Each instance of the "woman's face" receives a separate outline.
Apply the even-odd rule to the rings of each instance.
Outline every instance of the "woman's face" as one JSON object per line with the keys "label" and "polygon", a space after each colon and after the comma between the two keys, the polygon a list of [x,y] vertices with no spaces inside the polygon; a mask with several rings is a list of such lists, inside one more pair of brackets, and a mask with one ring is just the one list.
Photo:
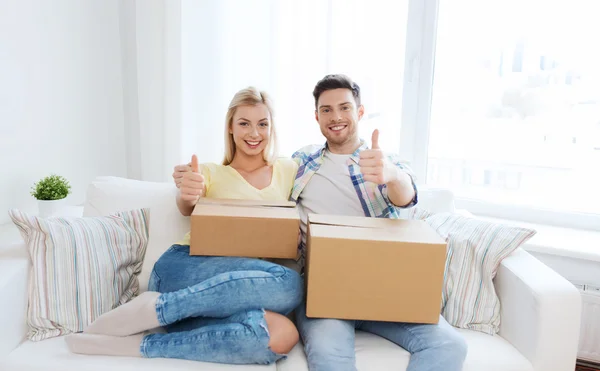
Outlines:
{"label": "woman's face", "polygon": [[255,105],[238,106],[234,115],[230,129],[237,150],[248,156],[262,155],[270,139],[271,125],[271,117],[268,108],[263,103]]}

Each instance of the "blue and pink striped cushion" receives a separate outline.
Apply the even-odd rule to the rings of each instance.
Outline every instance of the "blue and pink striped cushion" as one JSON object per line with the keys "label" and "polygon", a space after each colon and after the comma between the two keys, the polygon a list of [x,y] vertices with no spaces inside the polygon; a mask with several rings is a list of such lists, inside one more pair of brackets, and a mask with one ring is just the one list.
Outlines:
{"label": "blue and pink striped cushion", "polygon": [[73,218],[69,217],[41,218],[29,215],[18,210],[9,211],[10,216],[19,229],[26,243],[32,264],[28,293],[29,299],[28,313],[29,339],[35,341],[81,331],[102,314],[132,299],[139,289],[138,276],[141,270],[148,239],[149,209],[139,209],[104,217]]}
{"label": "blue and pink striped cushion", "polygon": [[534,230],[491,222],[447,212],[431,213],[421,208],[413,208],[410,213],[410,218],[424,220],[448,243],[448,248],[442,296],[442,314],[447,321],[455,327],[479,331],[493,335],[499,331],[500,319],[500,302],[496,294],[493,282],[501,261],[536,234]]}

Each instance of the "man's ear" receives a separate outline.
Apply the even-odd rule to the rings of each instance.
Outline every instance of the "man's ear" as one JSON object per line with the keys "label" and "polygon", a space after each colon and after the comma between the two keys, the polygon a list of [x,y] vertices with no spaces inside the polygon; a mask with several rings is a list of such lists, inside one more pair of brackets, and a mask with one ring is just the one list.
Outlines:
{"label": "man's ear", "polygon": [[358,108],[358,120],[361,120],[364,114],[364,112],[365,110],[363,105],[360,105]]}
{"label": "man's ear", "polygon": [[319,120],[318,119],[318,112],[319,111],[315,110],[315,119],[318,123]]}

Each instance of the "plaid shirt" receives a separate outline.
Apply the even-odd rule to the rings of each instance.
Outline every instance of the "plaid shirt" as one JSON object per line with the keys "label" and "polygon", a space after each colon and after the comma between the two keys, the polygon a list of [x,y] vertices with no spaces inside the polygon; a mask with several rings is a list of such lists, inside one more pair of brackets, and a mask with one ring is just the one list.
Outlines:
{"label": "plaid shirt", "polygon": [[[365,181],[360,171],[359,160],[359,155],[361,151],[368,148],[363,140],[361,145],[350,157],[347,163],[351,179],[363,209],[365,216],[370,217],[400,219],[400,209],[411,207],[417,204],[418,200],[417,193],[417,188],[414,181],[414,176],[411,170],[404,164],[400,160],[397,155],[387,155],[390,160],[399,168],[406,172],[410,175],[415,193],[413,200],[407,205],[400,207],[394,205],[389,198],[386,185],[378,185],[374,183]],[[303,148],[295,152],[292,156],[299,166],[290,198],[297,203],[302,192],[314,174],[318,171],[324,160],[324,156],[327,145],[321,146],[311,145]],[[297,262],[301,270],[304,270],[305,256],[305,247],[302,241],[299,246],[300,253]]]}
{"label": "plaid shirt", "polygon": [[[389,198],[387,186],[365,181],[360,171],[359,160],[359,155],[362,150],[368,149],[364,141],[361,141],[361,145],[350,157],[347,163],[351,179],[363,209],[365,216],[371,217],[399,219],[400,209],[414,206],[418,203],[417,190],[412,172],[406,165],[401,162],[397,155],[387,155],[391,162],[401,169],[409,174],[413,180],[412,184],[415,191],[415,195],[412,201],[407,205],[400,207],[394,205]],[[292,190],[291,199],[298,202],[299,197],[311,178],[319,169],[323,162],[325,152],[327,145],[319,146],[311,145],[303,148],[295,152],[292,157],[299,165],[294,185]]]}

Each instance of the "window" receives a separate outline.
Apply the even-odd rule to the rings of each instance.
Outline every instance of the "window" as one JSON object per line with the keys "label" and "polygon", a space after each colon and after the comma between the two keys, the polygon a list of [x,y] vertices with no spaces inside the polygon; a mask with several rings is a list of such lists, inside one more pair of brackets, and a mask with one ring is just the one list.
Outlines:
{"label": "window", "polygon": [[600,51],[598,47],[600,2],[594,0],[562,1],[511,1],[439,0],[437,30],[427,157],[426,182],[431,186],[451,188],[465,206],[493,215],[501,209],[513,209],[515,214],[534,209],[552,212],[568,225],[567,214],[572,213],[600,214],[600,198],[596,195],[600,187]]}
{"label": "window", "polygon": [[182,5],[182,117],[185,143],[201,144],[206,157],[221,153],[222,131],[220,124],[232,95],[241,88],[252,84],[269,92],[274,100],[282,155],[289,155],[302,145],[325,142],[315,121],[312,91],[316,82],[328,73],[346,73],[361,85],[366,113],[359,127],[360,135],[368,141],[375,127],[381,131],[380,143],[385,150],[399,153],[415,170],[419,184],[452,189],[457,197],[457,206],[477,214],[600,230],[600,197],[595,196],[600,187],[600,75],[599,23],[595,18],[600,12],[599,0],[409,0],[397,1],[375,0],[260,0],[252,1],[224,0],[217,2],[187,2]]}
{"label": "window", "polygon": [[[217,2],[186,2],[182,15],[183,30],[182,34],[184,98],[191,103],[184,109],[183,120],[189,134],[197,130],[197,122],[222,122],[229,101],[236,91],[251,84],[268,92],[273,98],[280,142],[280,154],[289,156],[300,147],[310,144],[323,144],[325,140],[315,120],[312,92],[316,83],[328,73],[342,73],[351,77],[360,85],[366,113],[359,127],[360,136],[370,141],[372,131],[377,128],[381,131],[380,144],[386,150],[397,152],[399,147],[404,71],[404,55],[408,1],[366,0],[259,0],[250,2],[241,0],[224,0]],[[199,141],[203,148],[210,148],[210,153],[220,153],[222,130],[213,125],[196,134],[189,135],[194,138],[192,149]]]}
{"label": "window", "polygon": [[320,144],[325,143],[314,117],[314,112],[307,108],[314,107],[314,101],[311,93],[317,81],[329,73],[343,73],[354,79],[361,87],[363,104],[367,110],[359,128],[360,137],[370,141],[372,130],[378,128],[382,134],[380,141],[383,149],[398,152],[399,144],[404,73],[404,43],[406,36],[406,25],[408,1],[356,0],[286,1],[274,3],[274,52],[273,71],[275,75],[273,88],[279,124],[282,154],[288,155],[305,144]]}

